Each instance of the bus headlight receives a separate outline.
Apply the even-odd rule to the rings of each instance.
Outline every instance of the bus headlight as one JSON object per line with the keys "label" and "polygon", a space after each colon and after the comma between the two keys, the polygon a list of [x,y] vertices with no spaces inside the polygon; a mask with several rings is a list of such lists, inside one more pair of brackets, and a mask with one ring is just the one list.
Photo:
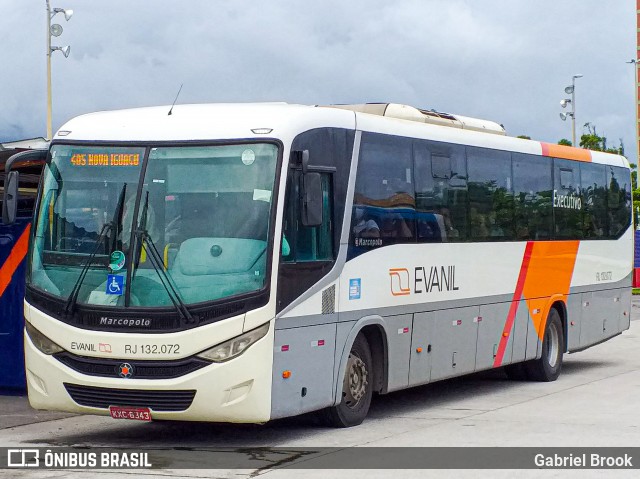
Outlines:
{"label": "bus headlight", "polygon": [[248,349],[254,343],[266,335],[269,330],[269,323],[266,324],[211,348],[197,355],[197,357],[216,362],[224,362],[238,356]]}
{"label": "bus headlight", "polygon": [[29,322],[25,321],[26,332],[34,345],[43,353],[49,355],[64,351],[64,349],[52,341],[48,338],[42,333],[30,324]]}

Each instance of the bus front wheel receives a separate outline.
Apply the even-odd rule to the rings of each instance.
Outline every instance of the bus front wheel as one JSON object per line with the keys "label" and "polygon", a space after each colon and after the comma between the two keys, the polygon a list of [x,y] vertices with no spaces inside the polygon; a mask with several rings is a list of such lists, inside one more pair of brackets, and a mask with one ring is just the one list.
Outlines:
{"label": "bus front wheel", "polygon": [[527,375],[531,380],[547,382],[554,381],[558,378],[562,367],[564,348],[564,337],[561,317],[556,309],[552,308],[549,313],[546,324],[542,347],[542,353],[539,359],[525,363]]}
{"label": "bus front wheel", "polygon": [[359,425],[364,421],[369,409],[372,397],[373,380],[372,359],[370,348],[364,335],[359,334],[353,344],[348,357],[342,389],[342,398],[340,404],[326,409],[325,411],[328,424],[335,427],[349,427]]}

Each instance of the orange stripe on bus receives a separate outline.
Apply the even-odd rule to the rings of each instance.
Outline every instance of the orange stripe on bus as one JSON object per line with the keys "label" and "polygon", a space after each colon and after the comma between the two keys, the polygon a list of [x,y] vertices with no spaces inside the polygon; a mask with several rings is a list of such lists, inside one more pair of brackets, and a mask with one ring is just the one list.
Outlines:
{"label": "orange stripe on bus", "polygon": [[28,242],[31,224],[28,224],[13,248],[9,256],[0,269],[0,297],[1,297],[10,283],[13,275],[26,255],[28,250]]}
{"label": "orange stripe on bus", "polygon": [[560,158],[588,162],[592,161],[591,151],[586,149],[578,148],[562,145],[540,142],[542,149],[543,156]]}
{"label": "orange stripe on bus", "polygon": [[546,319],[552,298],[557,298],[565,301],[569,292],[579,246],[579,241],[546,241],[527,243],[515,290],[499,343],[494,362],[494,367],[501,366],[521,298],[525,298],[532,323],[540,340],[543,339]]}
{"label": "orange stripe on bus", "polygon": [[550,306],[549,299],[553,296],[561,295],[565,297],[569,292],[580,241],[542,241],[534,244],[523,289],[523,295],[526,300],[530,315],[539,338],[543,340],[546,317]]}

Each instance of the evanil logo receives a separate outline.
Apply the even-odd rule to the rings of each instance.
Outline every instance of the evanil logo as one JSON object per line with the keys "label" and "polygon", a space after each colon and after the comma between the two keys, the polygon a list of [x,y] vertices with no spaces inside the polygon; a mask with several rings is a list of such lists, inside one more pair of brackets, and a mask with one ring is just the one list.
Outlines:
{"label": "evanil logo", "polygon": [[414,267],[410,270],[406,268],[393,268],[389,269],[390,283],[390,291],[393,296],[400,296],[448,291],[456,291],[460,289],[456,282],[456,269],[455,265],[449,265],[447,266],[420,266]]}
{"label": "evanil logo", "polygon": [[391,291],[392,295],[397,296],[409,295],[411,293],[410,286],[410,277],[408,269],[404,268],[394,268],[389,270],[389,274],[391,282]]}

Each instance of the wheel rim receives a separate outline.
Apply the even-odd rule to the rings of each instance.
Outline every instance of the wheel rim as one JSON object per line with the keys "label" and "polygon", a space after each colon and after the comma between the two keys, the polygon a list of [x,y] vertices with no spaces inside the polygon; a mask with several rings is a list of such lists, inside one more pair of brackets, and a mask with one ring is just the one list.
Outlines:
{"label": "wheel rim", "polygon": [[558,362],[558,355],[560,347],[559,342],[559,334],[557,326],[555,323],[550,323],[549,328],[546,340],[547,346],[547,361],[550,367],[555,368]]}
{"label": "wheel rim", "polygon": [[368,373],[365,362],[353,353],[349,355],[343,386],[343,399],[346,406],[352,409],[358,406],[362,398],[366,395],[368,382]]}

